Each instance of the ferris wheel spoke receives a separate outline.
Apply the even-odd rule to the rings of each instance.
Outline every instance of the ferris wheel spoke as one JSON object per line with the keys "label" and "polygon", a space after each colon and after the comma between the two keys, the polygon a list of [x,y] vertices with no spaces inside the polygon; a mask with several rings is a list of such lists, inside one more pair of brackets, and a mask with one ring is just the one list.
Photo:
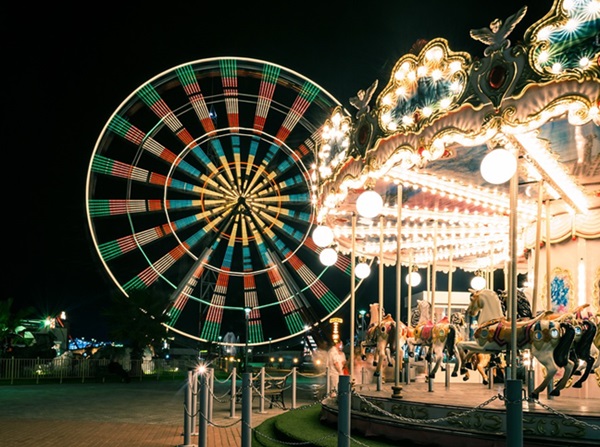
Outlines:
{"label": "ferris wheel spoke", "polygon": [[276,140],[279,141],[285,142],[298,122],[299,122],[311,104],[318,95],[320,91],[318,87],[308,82],[306,82],[303,86],[300,92],[276,135]]}
{"label": "ferris wheel spoke", "polygon": [[186,65],[177,69],[176,73],[185,92],[203,128],[205,133],[211,133],[216,130],[214,122],[203,94],[192,65]]}
{"label": "ferris wheel spoke", "polygon": [[238,86],[237,65],[237,61],[233,59],[224,60],[226,59],[220,61],[221,78],[224,96],[225,96],[225,103],[228,122],[229,127],[236,133],[239,129]]}
{"label": "ferris wheel spoke", "polygon": [[332,313],[342,304],[342,300],[321,281],[315,273],[296,255],[292,255],[289,262],[294,269],[297,275],[316,297],[318,301],[328,313]]}
{"label": "ferris wheel spoke", "polygon": [[205,264],[211,252],[211,250],[207,248],[204,252],[198,259],[185,280],[184,284],[180,285],[170,299],[170,307],[167,311],[167,315],[169,319],[168,323],[171,327],[176,325],[178,319],[193,293],[200,280],[202,275],[205,270]]}

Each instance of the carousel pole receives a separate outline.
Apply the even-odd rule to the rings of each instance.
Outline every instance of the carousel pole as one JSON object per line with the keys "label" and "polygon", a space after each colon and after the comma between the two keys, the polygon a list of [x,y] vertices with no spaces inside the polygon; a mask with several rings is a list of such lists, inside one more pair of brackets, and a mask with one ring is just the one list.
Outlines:
{"label": "carousel pole", "polygon": [[543,189],[544,183],[542,179],[538,184],[537,212],[536,227],[535,254],[534,252],[534,268],[532,298],[532,312],[535,317],[537,312],[537,308],[539,288],[538,285],[540,256],[541,246],[540,248],[541,240],[541,225],[543,201]]}
{"label": "carousel pole", "polygon": [[552,310],[551,291],[551,272],[550,243],[550,207],[549,200],[547,200],[545,205],[546,211],[546,241],[545,245],[546,261],[546,310]]}
{"label": "carousel pole", "polygon": [[431,277],[432,284],[431,313],[431,319],[434,323],[436,319],[434,318],[435,312],[436,291],[437,285],[436,281],[437,277],[437,265],[438,243],[438,223],[436,219],[434,222],[434,236],[432,268]]}
{"label": "carousel pole", "polygon": [[350,274],[351,282],[350,293],[351,291],[350,304],[350,347],[349,362],[349,373],[351,384],[354,377],[354,359],[355,355],[354,351],[355,345],[355,298],[356,280],[355,276],[356,258],[355,254],[356,246],[356,231],[357,215],[353,211],[351,218],[351,256],[350,254],[351,262],[351,270]]}
{"label": "carousel pole", "polygon": [[[384,306],[384,258],[383,260],[384,252],[384,216],[380,214],[380,233],[379,246],[380,250],[379,257],[379,322],[382,322],[383,318]],[[381,391],[382,383],[382,375],[377,376],[377,391]],[[379,369],[383,372],[383,367]],[[379,358],[379,362],[383,361]]]}
{"label": "carousel pole", "polygon": [[[448,304],[447,302],[448,308],[447,313],[449,321],[450,322],[451,311],[452,307],[452,290],[453,268],[453,251],[450,247],[449,259],[448,282]],[[448,389],[450,382],[449,375],[450,371],[450,367],[449,369],[447,364],[446,367],[446,386]],[[455,360],[458,362],[458,358]]]}
{"label": "carousel pole", "polygon": [[[400,331],[401,317],[401,245],[401,238],[402,220],[401,218],[403,185],[399,183],[397,191],[397,233],[396,256],[396,313],[395,318],[397,331]],[[398,344],[398,337],[396,334],[395,347],[395,358],[394,367],[395,377],[392,396],[394,398],[402,398],[401,392],[403,387],[400,384],[400,374],[402,358],[400,357],[401,348]]]}
{"label": "carousel pole", "polygon": [[380,251],[379,256],[379,312],[379,319],[380,323],[383,319],[384,305],[384,262],[383,258],[384,254],[384,217],[382,214],[380,217],[380,230],[379,247]]}
{"label": "carousel pole", "polygon": [[407,299],[408,303],[407,304],[407,324],[410,328],[412,324],[411,318],[412,316],[412,283],[410,275],[412,274],[413,264],[413,249],[411,248],[409,252],[409,264],[408,268],[409,274]]}
{"label": "carousel pole", "polygon": [[510,350],[511,354],[510,359],[511,370],[506,382],[507,434],[507,445],[514,447],[523,447],[523,434],[522,383],[517,378],[517,357],[518,353],[517,340],[517,307],[516,303],[517,297],[517,217],[519,176],[518,175],[518,158],[515,150],[513,150],[517,163],[517,168],[509,183],[510,198],[509,239],[509,250],[510,256],[508,278],[509,289],[508,287],[507,303],[510,303],[511,337]]}

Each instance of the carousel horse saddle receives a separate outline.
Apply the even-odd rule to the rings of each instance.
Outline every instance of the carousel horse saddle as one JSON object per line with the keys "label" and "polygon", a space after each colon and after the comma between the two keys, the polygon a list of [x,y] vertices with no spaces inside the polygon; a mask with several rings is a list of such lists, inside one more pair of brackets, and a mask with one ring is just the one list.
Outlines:
{"label": "carousel horse saddle", "polygon": [[431,321],[427,321],[427,322],[420,324],[414,329],[414,333],[415,339],[419,339],[423,341],[431,341],[433,334],[434,323]]}
{"label": "carousel horse saddle", "polygon": [[[488,342],[494,342],[500,346],[506,346],[511,341],[512,326],[511,322],[503,318],[488,322],[478,328],[475,332],[474,337],[477,339],[484,340]],[[521,346],[531,342],[530,330],[536,321],[532,320],[516,321],[517,329],[517,344]]]}
{"label": "carousel horse saddle", "polygon": [[[510,343],[512,330],[512,322],[504,318],[500,318],[492,320],[481,325],[475,332],[474,337],[479,340],[489,342],[494,342],[500,346],[505,346]],[[517,345],[520,347],[528,344],[532,342],[532,333],[543,333],[545,330],[540,323],[544,316],[544,313],[537,317],[532,319],[519,320],[515,321],[517,334]]]}

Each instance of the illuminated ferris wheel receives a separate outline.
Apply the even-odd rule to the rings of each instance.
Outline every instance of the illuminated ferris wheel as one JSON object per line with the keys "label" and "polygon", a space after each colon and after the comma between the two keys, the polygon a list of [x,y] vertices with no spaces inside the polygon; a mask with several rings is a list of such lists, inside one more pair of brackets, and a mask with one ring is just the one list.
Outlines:
{"label": "illuminated ferris wheel", "polygon": [[89,166],[86,188],[87,217],[94,245],[110,277],[126,296],[135,289],[151,289],[167,295],[170,301],[165,311],[170,329],[188,337],[204,341],[219,341],[227,331],[238,332],[248,322],[250,345],[291,338],[333,314],[349,297],[349,259],[342,256],[329,268],[319,262],[320,249],[309,237],[315,221],[314,196],[316,186],[312,171],[322,126],[339,103],[322,88],[292,70],[259,60],[239,58],[211,58],[177,66],[148,81],[131,94],[111,116],[97,140]]}

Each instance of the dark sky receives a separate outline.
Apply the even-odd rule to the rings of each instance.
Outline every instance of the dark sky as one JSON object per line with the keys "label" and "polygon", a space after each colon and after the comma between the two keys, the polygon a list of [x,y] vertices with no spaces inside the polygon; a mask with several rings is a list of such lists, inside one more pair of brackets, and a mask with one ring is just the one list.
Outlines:
{"label": "dark sky", "polygon": [[[35,4],[23,2],[4,7],[2,25],[3,86],[2,103],[3,230],[4,238],[1,299],[14,298],[18,305],[34,304],[41,314],[67,311],[72,317],[74,336],[104,337],[97,313],[114,289],[91,244],[85,213],[85,182],[90,158],[97,139],[108,119],[126,97],[151,78],[177,65],[209,57],[236,56],[261,59],[292,69],[322,86],[351,111],[348,99],[378,78],[380,88],[386,84],[395,62],[419,39],[447,38],[453,51],[468,51],[473,56],[482,56],[484,45],[469,38],[469,29],[485,27],[495,18],[505,19],[524,4],[520,1],[489,2],[478,0],[449,1],[241,2],[241,6],[231,2],[173,1],[156,4],[152,2],[59,2]],[[526,28],[547,13],[552,5],[552,0],[529,1],[527,15],[510,37],[515,41],[521,38]]]}

